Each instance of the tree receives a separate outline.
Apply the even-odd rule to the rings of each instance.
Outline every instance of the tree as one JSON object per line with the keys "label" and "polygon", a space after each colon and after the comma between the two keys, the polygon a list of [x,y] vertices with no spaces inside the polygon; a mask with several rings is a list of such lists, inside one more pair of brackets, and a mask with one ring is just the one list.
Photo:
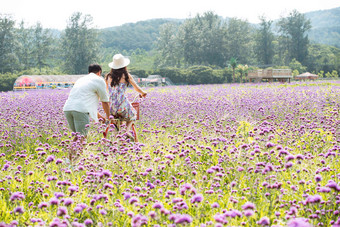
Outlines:
{"label": "tree", "polygon": [[221,67],[225,66],[225,55],[226,51],[225,38],[225,26],[221,19],[216,15],[211,12],[207,12],[202,15],[197,15],[195,18],[186,20],[180,28],[179,33],[180,46],[182,50],[183,56],[185,62],[191,65],[201,65],[199,64],[208,65],[216,65]]}
{"label": "tree", "polygon": [[309,41],[307,33],[311,28],[311,22],[308,18],[307,20],[304,15],[295,10],[293,10],[288,17],[282,18],[278,21],[279,31],[281,34],[282,40],[285,40],[287,45],[286,47],[288,51],[289,55],[289,61],[295,58],[298,61],[304,64],[308,55],[308,47]]}
{"label": "tree", "polygon": [[300,74],[306,71],[306,67],[304,66],[299,62],[295,59],[292,59],[292,60],[289,65],[290,69],[294,70],[292,71],[296,70],[298,73],[299,74]]}
{"label": "tree", "polygon": [[51,49],[52,38],[50,33],[49,30],[44,30],[39,22],[38,22],[34,28],[33,26],[32,32],[33,30],[32,49],[33,66],[38,67],[40,72],[42,68],[43,67],[48,66],[47,62]]}
{"label": "tree", "polygon": [[13,20],[9,17],[0,15],[0,65],[1,73],[9,72],[13,72],[14,70],[18,68],[18,60],[17,56],[15,52],[15,28],[14,30],[15,21]]}
{"label": "tree", "polygon": [[63,66],[66,73],[75,74],[82,74],[87,73],[88,65],[95,62],[97,60],[98,46],[98,33],[95,29],[90,27],[92,20],[92,16],[88,15],[83,16],[81,13],[77,12],[71,16],[62,38],[62,50],[61,50],[64,62]]}
{"label": "tree", "polygon": [[19,25],[19,29],[17,29],[16,34],[17,40],[16,47],[16,51],[19,61],[21,70],[25,70],[32,66],[32,39],[33,41],[32,34],[32,30],[30,27],[29,29],[25,28],[25,24],[23,20]]}
{"label": "tree", "polygon": [[227,27],[226,38],[227,47],[226,48],[226,59],[237,58],[239,62],[243,64],[247,64],[251,63],[251,59],[253,54],[252,51],[253,50],[252,43],[253,30],[248,22],[240,19],[233,18],[229,20]]}
{"label": "tree", "polygon": [[161,57],[157,59],[157,63],[158,67],[161,67],[180,66],[180,62],[181,58],[180,49],[177,34],[177,29],[174,24],[170,23],[166,23],[168,24],[164,24],[161,28],[160,33],[157,44],[157,49]]}
{"label": "tree", "polygon": [[267,21],[265,17],[260,17],[261,22],[260,24],[260,28],[256,31],[255,40],[255,51],[258,62],[263,65],[270,65],[273,63],[274,49],[273,40],[274,42],[274,35],[271,29],[271,26],[273,22],[272,20]]}
{"label": "tree", "polygon": [[235,70],[238,64],[237,59],[233,57],[229,60],[229,65],[232,69],[232,82],[235,82]]}

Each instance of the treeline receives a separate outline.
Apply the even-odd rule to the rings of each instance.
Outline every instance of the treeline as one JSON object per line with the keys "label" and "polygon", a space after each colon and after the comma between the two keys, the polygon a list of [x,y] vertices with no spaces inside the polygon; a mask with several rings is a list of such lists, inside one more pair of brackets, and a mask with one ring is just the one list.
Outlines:
{"label": "treeline", "polygon": [[340,70],[340,50],[333,46],[311,43],[307,34],[312,27],[311,22],[298,12],[294,10],[287,17],[283,17],[275,23],[262,17],[261,23],[255,26],[244,20],[233,18],[226,20],[211,12],[207,12],[192,18],[181,21],[177,20],[154,20],[125,25],[126,30],[121,27],[98,30],[92,26],[92,17],[78,12],[71,15],[67,24],[66,29],[60,32],[42,28],[40,23],[30,27],[26,27],[23,21],[16,27],[16,22],[9,16],[0,15],[0,91],[11,90],[13,79],[21,75],[64,74],[80,74],[87,73],[87,68],[90,63],[96,62],[102,65],[104,73],[110,70],[107,65],[111,60],[114,54],[119,52],[130,57],[131,61],[130,69],[136,76],[144,77],[148,74],[157,74],[169,78],[178,84],[220,83],[225,82],[244,82],[248,71],[253,68],[282,67],[289,67],[294,70],[294,75],[306,71],[313,72],[325,77],[337,77]]}
{"label": "treeline", "polygon": [[225,21],[221,19],[218,15],[208,12],[191,19],[187,19],[182,25],[176,27],[172,24],[168,24],[163,26],[159,36],[158,48],[160,55],[157,65],[166,66],[186,67],[193,64],[206,65],[214,65],[220,67],[227,67],[233,58],[239,64],[263,67],[287,66],[296,61],[302,64],[308,71],[316,73],[321,71],[328,72],[335,70],[339,72],[340,49],[330,46],[310,43],[307,33],[311,29],[311,25],[310,21],[297,11],[292,11],[288,17],[282,18],[276,24],[278,31],[273,31],[273,22],[261,16],[261,22],[256,28],[246,21],[235,18]]}

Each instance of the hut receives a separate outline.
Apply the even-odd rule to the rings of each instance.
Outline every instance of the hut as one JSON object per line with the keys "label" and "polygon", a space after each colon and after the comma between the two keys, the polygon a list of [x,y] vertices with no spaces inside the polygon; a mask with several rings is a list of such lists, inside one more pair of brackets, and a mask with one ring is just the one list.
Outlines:
{"label": "hut", "polygon": [[305,73],[297,75],[294,77],[296,80],[314,80],[318,79],[318,75],[307,72],[305,72]]}
{"label": "hut", "polygon": [[289,81],[293,78],[291,69],[259,69],[255,70],[252,70],[248,72],[248,76],[247,77],[249,80],[249,82],[260,82],[264,80],[270,82],[278,81],[281,82],[291,82]]}
{"label": "hut", "polygon": [[56,88],[68,88],[73,86],[76,81],[77,80],[82,77],[86,75],[83,74],[81,75],[23,75],[17,78],[15,82],[14,81],[13,89],[14,91],[21,90],[43,89]]}

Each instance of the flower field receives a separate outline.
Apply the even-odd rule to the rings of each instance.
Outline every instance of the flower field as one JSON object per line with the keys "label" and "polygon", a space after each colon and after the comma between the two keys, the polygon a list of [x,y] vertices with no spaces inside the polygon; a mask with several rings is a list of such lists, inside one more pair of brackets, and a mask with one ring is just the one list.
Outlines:
{"label": "flower field", "polygon": [[[203,226],[340,226],[340,82],[314,82],[314,83],[214,85],[188,86],[147,88],[148,96],[141,104],[140,120],[136,123],[139,136],[139,143],[132,143],[124,136],[124,131],[118,132],[111,129],[106,140],[102,135],[105,125],[91,123],[87,144],[83,146],[72,142],[73,136],[69,130],[62,109],[70,90],[53,90],[0,93],[0,226],[174,226],[178,225]],[[69,151],[77,155],[72,163],[66,162]],[[129,97],[133,95],[129,89]]]}

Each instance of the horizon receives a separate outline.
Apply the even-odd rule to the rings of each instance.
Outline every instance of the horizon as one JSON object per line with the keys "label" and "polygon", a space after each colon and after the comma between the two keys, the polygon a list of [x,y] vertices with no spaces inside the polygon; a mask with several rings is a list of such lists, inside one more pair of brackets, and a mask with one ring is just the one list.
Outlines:
{"label": "horizon", "polygon": [[183,20],[195,17],[198,14],[210,11],[224,18],[236,18],[246,20],[251,23],[259,23],[259,16],[264,16],[270,20],[275,20],[288,15],[292,10],[296,10],[302,13],[307,13],[322,10],[328,10],[340,7],[338,0],[312,0],[307,3],[290,0],[283,2],[273,2],[269,0],[258,0],[256,3],[249,0],[241,0],[229,6],[219,0],[212,0],[208,2],[195,2],[191,0],[185,2],[177,0],[170,2],[160,2],[153,0],[147,0],[143,2],[137,1],[132,1],[128,7],[121,6],[117,7],[114,2],[103,0],[96,1],[96,5],[90,4],[79,0],[73,1],[69,1],[61,0],[57,2],[49,2],[42,0],[34,0],[30,1],[18,0],[11,0],[2,5],[0,12],[1,15],[6,15],[15,20],[17,26],[21,21],[25,21],[25,27],[36,25],[39,21],[43,28],[62,30],[66,28],[69,18],[76,12],[80,12],[84,15],[87,14],[92,16],[93,20],[93,27],[102,29],[119,26],[130,23],[135,23],[155,19],[176,19]]}

